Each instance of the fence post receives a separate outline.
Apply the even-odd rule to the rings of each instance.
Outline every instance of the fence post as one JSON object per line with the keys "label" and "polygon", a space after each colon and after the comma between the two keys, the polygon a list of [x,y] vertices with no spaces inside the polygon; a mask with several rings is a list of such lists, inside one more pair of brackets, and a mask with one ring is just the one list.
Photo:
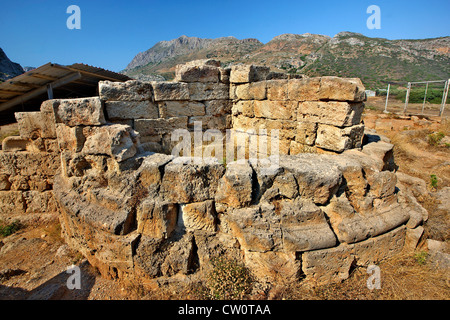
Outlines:
{"label": "fence post", "polygon": [[411,86],[411,82],[408,82],[407,92],[405,100],[405,104],[403,112],[405,115],[407,108],[407,107],[409,100]]}
{"label": "fence post", "polygon": [[386,99],[384,111],[384,113],[387,113],[387,109],[389,96],[390,88],[390,84],[388,84]]}
{"label": "fence post", "polygon": [[443,95],[442,104],[440,109],[439,116],[443,117],[444,113],[444,110],[446,102],[448,95],[449,87],[450,83],[450,79],[448,79],[445,84],[445,87]]}
{"label": "fence post", "polygon": [[428,84],[428,82],[426,83],[426,87],[423,103],[422,110],[422,114],[424,114],[424,110],[426,99],[428,87],[429,82]]}

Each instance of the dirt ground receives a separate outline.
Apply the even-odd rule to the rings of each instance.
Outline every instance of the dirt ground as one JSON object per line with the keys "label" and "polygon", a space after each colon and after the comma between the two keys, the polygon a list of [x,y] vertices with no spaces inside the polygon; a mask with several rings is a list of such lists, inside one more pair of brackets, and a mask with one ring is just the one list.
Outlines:
{"label": "dirt ground", "polygon": [[[429,219],[424,224],[425,232],[415,252],[404,253],[383,261],[379,265],[381,272],[381,289],[367,289],[368,274],[365,268],[358,267],[353,270],[349,278],[340,283],[318,287],[304,281],[297,283],[281,283],[271,286],[256,283],[246,299],[299,299],[326,299],[352,300],[369,299],[385,300],[390,299],[415,299],[426,300],[433,299],[446,300],[450,299],[450,277],[449,266],[445,267],[436,263],[436,258],[427,250],[426,239],[432,239],[449,243],[450,185],[450,122],[437,117],[415,117],[383,113],[384,105],[376,107],[368,101],[370,108],[365,111],[364,120],[366,126],[389,137],[395,146],[394,153],[396,163],[400,171],[422,179],[427,183],[429,194],[417,199],[429,211]],[[116,280],[103,279],[94,268],[76,251],[69,248],[61,238],[59,221],[55,214],[28,218],[17,232],[6,237],[0,237],[0,300],[23,299],[41,300],[54,299],[82,300],[167,299],[202,299],[200,279],[185,277],[181,277],[179,282],[160,282],[159,286],[150,288],[142,283],[122,283]],[[71,275],[65,271],[73,264],[79,266],[81,271],[81,290],[69,290],[66,284]],[[429,136],[441,132],[445,135],[438,141],[430,140]],[[435,175],[437,180],[433,183],[430,175]]]}

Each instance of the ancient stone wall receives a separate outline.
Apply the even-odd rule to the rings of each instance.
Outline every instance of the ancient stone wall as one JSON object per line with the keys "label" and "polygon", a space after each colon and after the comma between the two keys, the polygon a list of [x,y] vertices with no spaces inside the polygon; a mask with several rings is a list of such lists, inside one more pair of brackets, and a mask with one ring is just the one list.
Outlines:
{"label": "ancient stone wall", "polygon": [[52,192],[53,178],[60,166],[60,155],[53,116],[53,109],[48,103],[44,103],[40,112],[30,112],[16,113],[16,118],[19,126],[20,136],[13,136],[5,138],[2,143],[2,149],[0,153],[0,218],[12,218],[30,214],[57,213],[57,207]]}
{"label": "ancient stone wall", "polygon": [[[304,277],[321,283],[345,279],[353,266],[373,263],[401,251],[405,242],[428,215],[397,178],[392,145],[384,137],[364,132],[361,117],[364,91],[358,80],[326,77],[307,79],[272,79],[281,75],[269,73],[265,67],[237,66],[226,71],[210,61],[177,67],[177,82],[147,83],[132,81],[121,83],[102,82],[99,87],[100,97],[45,101],[38,116],[52,122],[60,155],[60,169],[53,178],[53,193],[58,205],[63,233],[67,243],[78,250],[106,277],[153,279],[208,271],[212,257],[226,255],[243,261],[260,281],[298,280]],[[280,129],[280,153],[275,168],[253,158],[223,163],[215,157],[204,157],[197,161],[190,157],[175,157],[169,154],[172,144],[170,134],[175,129],[192,130],[195,121],[202,121],[203,129],[231,129],[246,135],[262,135],[249,129]],[[43,132],[47,126],[40,121],[32,125],[40,134],[31,139],[31,145],[40,139],[49,145]],[[293,154],[301,150],[334,150],[329,154],[309,153]],[[15,157],[23,151],[0,154]],[[46,156],[53,154],[50,148],[41,151]],[[2,164],[2,173],[8,168]]]}

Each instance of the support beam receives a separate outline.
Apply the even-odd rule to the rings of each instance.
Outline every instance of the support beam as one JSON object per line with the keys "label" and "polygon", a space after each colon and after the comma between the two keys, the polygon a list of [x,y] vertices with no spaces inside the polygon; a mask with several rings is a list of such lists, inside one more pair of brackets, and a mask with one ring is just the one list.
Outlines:
{"label": "support beam", "polygon": [[69,66],[64,66],[56,64],[52,64],[52,67],[59,68],[59,69],[66,70],[74,72],[79,72],[83,74],[84,75],[92,77],[99,78],[104,80],[108,80],[116,82],[119,81],[121,81],[116,78],[109,77],[102,75],[86,71],[68,67]]}
{"label": "support beam", "polygon": [[[21,103],[29,100],[35,97],[47,92],[47,85],[44,86],[29,92],[21,95],[8,101],[4,103],[0,104],[0,111],[3,111]],[[81,78],[81,74],[79,72],[75,72],[48,84],[54,89],[60,86],[64,85],[73,81]]]}

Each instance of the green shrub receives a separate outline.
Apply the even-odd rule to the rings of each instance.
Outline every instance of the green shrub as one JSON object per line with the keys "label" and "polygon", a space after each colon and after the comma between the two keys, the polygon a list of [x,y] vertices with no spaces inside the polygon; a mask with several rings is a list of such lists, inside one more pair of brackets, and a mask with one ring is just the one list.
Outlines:
{"label": "green shrub", "polygon": [[22,226],[19,221],[15,221],[9,224],[6,224],[2,222],[0,222],[0,236],[2,237],[6,237],[18,231]]}
{"label": "green shrub", "polygon": [[430,177],[430,183],[432,188],[435,189],[437,188],[438,182],[437,176],[435,174],[431,174]]}
{"label": "green shrub", "polygon": [[428,137],[428,143],[432,146],[438,146],[443,138],[445,137],[445,134],[443,132],[439,132],[437,133],[429,134]]}
{"label": "green shrub", "polygon": [[253,281],[252,277],[248,268],[247,268],[242,264],[235,260],[224,257],[218,257],[211,260],[212,269],[209,273],[205,284],[209,292],[208,297],[215,300],[231,300],[242,299],[246,293],[250,291]]}

